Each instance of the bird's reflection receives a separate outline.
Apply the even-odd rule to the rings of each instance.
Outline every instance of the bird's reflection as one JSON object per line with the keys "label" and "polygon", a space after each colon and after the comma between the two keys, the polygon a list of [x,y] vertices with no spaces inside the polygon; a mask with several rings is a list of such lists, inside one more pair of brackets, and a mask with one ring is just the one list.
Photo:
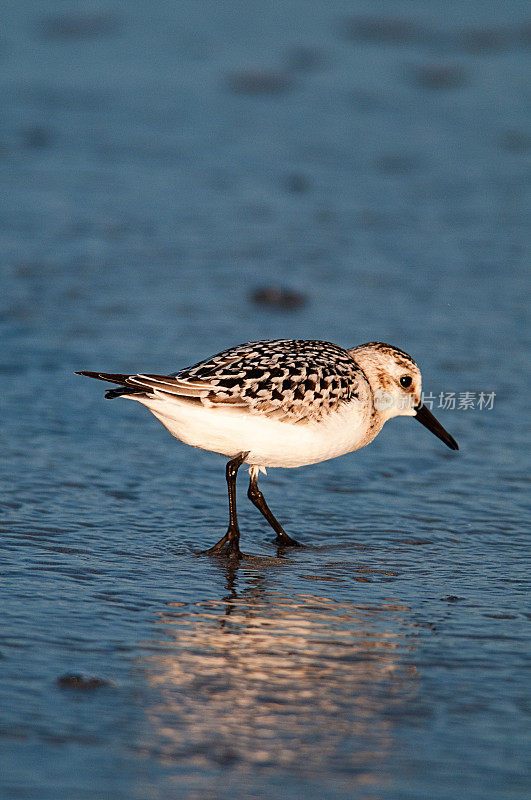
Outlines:
{"label": "bird's reflection", "polygon": [[186,761],[196,769],[221,764],[244,770],[285,770],[310,778],[329,769],[353,785],[373,786],[385,779],[387,759],[395,746],[394,725],[414,700],[418,684],[415,669],[402,663],[410,642],[405,635],[410,610],[396,599],[377,604],[357,605],[312,594],[276,593],[264,565],[224,562],[225,588],[221,600],[191,604],[173,604],[159,617],[167,640],[143,664],[153,696],[148,708],[151,742],[145,742],[145,750],[171,760]]}

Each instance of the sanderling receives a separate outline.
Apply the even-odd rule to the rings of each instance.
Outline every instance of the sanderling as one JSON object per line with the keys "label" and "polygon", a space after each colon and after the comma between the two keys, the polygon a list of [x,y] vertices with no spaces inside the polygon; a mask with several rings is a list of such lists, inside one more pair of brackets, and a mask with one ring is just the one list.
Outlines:
{"label": "sanderling", "polygon": [[83,371],[79,374],[118,384],[119,388],[106,392],[106,398],[124,397],[136,400],[146,406],[174,437],[189,445],[222,454],[229,459],[226,468],[229,504],[229,523],[227,532],[207,553],[225,551],[231,555],[240,556],[236,501],[236,477],[242,463],[249,464],[250,479],[248,496],[275,531],[279,545],[291,546],[299,544],[286,533],[269,508],[257,484],[258,474],[268,467],[294,468],[334,458],[364,447],[376,437],[387,420],[396,416],[411,416],[422,423],[451,449],[458,450],[458,444],[421,402],[421,373],[414,359],[402,350],[382,342],[371,342],[349,349],[325,341],[303,340],[273,340],[246,343],[224,351],[191,367],[166,375],[144,374],[123,374]]}

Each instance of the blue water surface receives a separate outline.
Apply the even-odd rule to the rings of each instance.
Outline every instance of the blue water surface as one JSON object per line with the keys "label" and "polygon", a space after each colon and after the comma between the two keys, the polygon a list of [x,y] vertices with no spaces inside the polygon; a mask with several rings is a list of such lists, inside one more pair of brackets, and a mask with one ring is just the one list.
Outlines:
{"label": "blue water surface", "polygon": [[[529,532],[528,364],[529,138],[525,106],[529,29],[524,2],[426,2],[198,0],[85,4],[4,0],[0,46],[1,346],[2,396],[0,646],[0,795],[3,800],[222,800],[273,797],[313,800],[520,800],[529,796]],[[273,470],[260,483],[274,512],[305,548],[279,553],[264,521],[246,500],[243,470],[238,487],[244,558],[239,564],[197,555],[223,534],[227,516],[223,458],[179,444],[137,403],[103,401],[103,386],[72,374],[78,369],[167,373],[245,340],[282,337],[321,338],[349,346],[374,339],[395,343],[418,359],[435,413],[462,446],[455,454],[411,419],[392,420],[371,447],[340,459],[297,470]],[[282,286],[300,296],[300,308],[256,302],[256,291]],[[90,689],[64,685],[65,674],[101,681]],[[472,408],[458,408],[464,392],[472,393]],[[492,403],[479,409],[481,391]]]}

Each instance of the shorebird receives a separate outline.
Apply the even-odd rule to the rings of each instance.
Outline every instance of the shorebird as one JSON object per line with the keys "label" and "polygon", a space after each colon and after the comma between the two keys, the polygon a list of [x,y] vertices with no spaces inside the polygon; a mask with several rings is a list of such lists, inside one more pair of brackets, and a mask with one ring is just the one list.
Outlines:
{"label": "shorebird", "polygon": [[258,475],[269,467],[293,468],[334,458],[364,447],[376,437],[387,420],[397,416],[414,417],[453,450],[458,450],[458,444],[421,401],[421,373],[414,359],[399,348],[380,342],[371,342],[348,349],[326,341],[304,340],[272,340],[250,342],[231,348],[183,370],[165,375],[151,374],[122,374],[87,371],[76,373],[113,383],[119,387],[106,392],[105,398],[123,397],[135,400],[146,406],[174,437],[189,445],[221,454],[229,459],[226,467],[229,507],[228,531],[207,553],[224,553],[240,557],[236,499],[236,475],[243,462],[249,465],[250,478],[248,496],[274,530],[278,544],[286,546],[299,545],[284,530],[269,508],[257,483]]}

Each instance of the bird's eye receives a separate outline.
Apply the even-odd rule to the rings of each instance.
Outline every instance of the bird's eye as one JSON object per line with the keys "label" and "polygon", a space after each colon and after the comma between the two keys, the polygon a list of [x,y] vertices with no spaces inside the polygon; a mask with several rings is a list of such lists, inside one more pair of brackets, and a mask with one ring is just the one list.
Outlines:
{"label": "bird's eye", "polygon": [[412,377],[409,375],[405,375],[400,378],[400,383],[402,387],[407,388],[411,385],[412,381]]}

